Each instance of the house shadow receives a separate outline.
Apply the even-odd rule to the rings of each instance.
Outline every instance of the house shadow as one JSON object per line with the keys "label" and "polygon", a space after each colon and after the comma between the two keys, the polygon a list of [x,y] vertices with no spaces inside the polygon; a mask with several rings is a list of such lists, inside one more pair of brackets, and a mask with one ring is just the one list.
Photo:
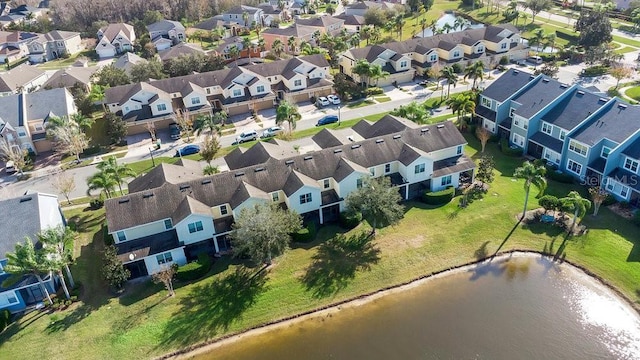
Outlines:
{"label": "house shadow", "polygon": [[341,234],[319,246],[317,252],[312,258],[312,263],[307,269],[301,280],[306,287],[307,291],[311,291],[316,298],[322,298],[333,295],[348,285],[358,271],[367,270],[380,259],[380,250],[370,240],[372,239],[369,232],[364,232],[349,237]]}
{"label": "house shadow", "polygon": [[223,331],[227,330],[231,324],[241,318],[244,312],[253,305],[257,297],[266,289],[267,273],[263,268],[257,272],[245,267],[238,267],[235,272],[202,285],[197,285],[190,291],[189,295],[182,298],[178,304],[179,308],[173,315],[164,327],[159,345],[163,347],[183,347],[194,342],[194,339],[210,338]]}

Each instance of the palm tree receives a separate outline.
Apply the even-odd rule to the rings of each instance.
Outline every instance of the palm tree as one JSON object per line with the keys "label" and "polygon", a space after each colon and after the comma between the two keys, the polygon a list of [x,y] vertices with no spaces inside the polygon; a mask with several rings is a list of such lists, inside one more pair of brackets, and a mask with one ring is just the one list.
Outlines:
{"label": "palm tree", "polygon": [[484,76],[484,63],[481,61],[477,61],[470,65],[465,68],[465,72],[464,79],[471,78],[473,79],[473,82],[472,89],[475,89],[477,81],[479,78],[481,82],[482,81]]}
{"label": "palm tree", "polygon": [[125,179],[129,177],[134,177],[137,175],[135,171],[131,169],[128,165],[124,164],[118,164],[116,156],[111,156],[96,166],[100,172],[104,172],[112,176],[113,180],[116,182],[122,196],[123,191],[121,186]]}
{"label": "palm tree", "polygon": [[253,44],[249,38],[249,37],[244,36],[242,40],[242,45],[243,49],[247,51],[249,64],[251,64],[251,49]]}
{"label": "palm tree", "polygon": [[104,192],[107,198],[111,198],[111,195],[117,185],[117,181],[111,176],[112,175],[102,171],[99,171],[88,178],[87,181],[88,186],[87,193],[91,197],[91,191],[95,190],[100,189]]}
{"label": "palm tree", "polygon": [[403,15],[402,14],[398,14],[394,19],[393,24],[394,22],[394,26],[399,35],[399,39],[402,40],[402,38],[403,28],[406,22]]}
{"label": "palm tree", "polygon": [[369,73],[368,75],[371,80],[375,80],[375,86],[378,86],[378,81],[379,79],[383,79],[389,76],[390,74],[389,72],[385,71],[383,71],[381,65],[377,64],[372,64],[369,69]]}
{"label": "palm tree", "polygon": [[258,47],[261,53],[262,52],[265,50],[265,39],[262,37],[258,39]]}
{"label": "palm tree", "polygon": [[69,293],[62,270],[64,268],[68,278],[71,288],[75,287],[74,281],[69,268],[69,265],[73,260],[72,254],[74,245],[75,233],[68,227],[60,227],[52,228],[40,232],[37,236],[45,253],[46,262],[51,269],[57,273],[61,281],[67,299],[71,298]]}
{"label": "palm tree", "polygon": [[294,36],[290,36],[292,37],[289,37],[287,42],[289,49],[289,50],[292,54],[295,53],[296,47],[296,39]]}
{"label": "palm tree", "polygon": [[[447,66],[442,69],[441,74],[443,79],[447,80],[448,87],[447,90],[447,97],[451,96],[450,95],[450,89],[451,85],[456,86],[457,84],[458,76],[452,66]],[[442,99],[442,95],[441,93],[441,97]]]}
{"label": "palm tree", "polygon": [[427,22],[426,18],[421,18],[419,22],[421,29],[423,38],[425,36],[424,33],[426,29],[428,26],[428,20]]}
{"label": "palm tree", "polygon": [[577,219],[583,217],[591,206],[591,201],[582,197],[577,191],[571,191],[566,198],[561,199],[562,207],[567,211],[573,211],[574,214],[572,224],[569,229],[569,233],[573,233],[574,228],[577,222]]}
{"label": "palm tree", "polygon": [[77,113],[72,115],[71,116],[71,120],[76,123],[79,127],[85,131],[91,128],[94,122],[94,119],[83,115],[81,113]]}
{"label": "palm tree", "polygon": [[235,63],[236,67],[237,65],[237,61],[239,57],[240,53],[240,51],[236,45],[234,45],[230,47],[229,51],[229,55],[234,59]]}
{"label": "palm tree", "polygon": [[532,47],[536,47],[536,55],[538,55],[540,51],[540,47],[544,44],[546,36],[543,29],[539,28],[540,29],[535,29],[533,32],[533,37],[529,39],[529,45]]}
{"label": "palm tree", "polygon": [[280,103],[276,111],[276,124],[280,125],[286,121],[289,125],[289,132],[291,133],[296,127],[296,122],[301,119],[301,115],[299,112],[298,107],[294,104],[289,103],[286,99],[280,102]]}
{"label": "palm tree", "polygon": [[442,26],[442,30],[446,33],[448,34],[453,28],[452,24],[446,23]]}
{"label": "palm tree", "polygon": [[214,134],[218,132],[220,125],[224,125],[224,123],[228,116],[225,111],[220,111],[210,115],[203,115],[199,116],[195,119],[194,126],[195,131],[198,135],[206,130],[208,130],[210,134]]}
{"label": "palm tree", "polygon": [[446,101],[447,105],[451,107],[453,113],[457,113],[457,119],[460,130],[464,130],[465,126],[464,121],[464,116],[468,113],[475,114],[475,103],[468,94],[458,94],[457,96],[451,97]]}
{"label": "palm tree", "polygon": [[549,46],[551,48],[551,52],[553,53],[555,48],[556,37],[556,33],[550,32],[552,33],[547,34],[545,38],[545,46]]}
{"label": "palm tree", "polygon": [[356,33],[357,34],[352,35],[349,41],[350,46],[355,47],[353,48],[358,48],[361,41],[360,37],[361,36]]}
{"label": "palm tree", "polygon": [[366,40],[366,44],[368,47],[369,43],[370,38],[371,40],[373,28],[368,26],[366,26],[361,29],[360,34],[361,39]]}
{"label": "palm tree", "polygon": [[249,23],[249,13],[246,11],[245,10],[242,14],[242,16],[244,27],[246,27],[248,28],[250,24]]}
{"label": "palm tree", "polygon": [[285,50],[285,49],[284,45],[280,39],[276,39],[272,44],[272,49],[271,49],[274,54],[275,55],[279,58],[281,57]]}
{"label": "palm tree", "polygon": [[524,179],[525,199],[523,212],[521,220],[525,217],[526,213],[529,194],[531,185],[533,185],[538,188],[539,192],[538,196],[542,195],[547,186],[547,182],[545,178],[546,168],[543,166],[536,166],[532,163],[528,161],[525,161],[522,167],[515,168],[514,177],[518,179]]}
{"label": "palm tree", "polygon": [[371,64],[365,59],[361,59],[356,62],[356,63],[352,69],[353,73],[359,76],[359,79],[362,87],[364,88],[366,86],[364,85],[368,83],[368,78],[371,72]]}
{"label": "palm tree", "polygon": [[375,43],[379,41],[382,35],[382,32],[380,28],[376,27],[375,26],[372,30],[371,35],[371,41]]}
{"label": "palm tree", "polygon": [[38,281],[40,288],[48,300],[51,305],[53,303],[48,290],[40,274],[47,272],[47,268],[42,252],[36,250],[34,244],[31,239],[27,237],[24,244],[19,243],[15,245],[15,252],[6,254],[8,260],[7,264],[2,267],[8,273],[13,274],[3,285],[7,282],[15,282],[20,280],[22,276],[29,275],[35,276]]}

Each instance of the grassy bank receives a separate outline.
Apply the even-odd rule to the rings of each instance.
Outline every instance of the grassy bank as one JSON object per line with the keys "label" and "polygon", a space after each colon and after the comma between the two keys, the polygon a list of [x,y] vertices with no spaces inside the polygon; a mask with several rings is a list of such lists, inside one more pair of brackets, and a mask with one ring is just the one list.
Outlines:
{"label": "grassy bank", "polygon": [[[78,224],[82,239],[76,249],[77,263],[72,270],[85,287],[80,306],[55,314],[32,313],[0,335],[3,358],[28,359],[41,355],[42,348],[47,348],[47,358],[84,359],[91,351],[91,358],[148,358],[229,333],[353,297],[491,254],[496,251],[516,248],[565,253],[568,259],[591,270],[609,281],[635,302],[640,300],[640,238],[636,227],[604,208],[598,217],[587,216],[583,222],[590,228],[587,235],[566,240],[559,228],[541,224],[516,227],[516,214],[522,210],[523,198],[522,182],[511,178],[514,169],[521,164],[521,159],[508,158],[498,153],[495,144],[488,144],[488,150],[497,160],[497,177],[490,190],[482,200],[477,200],[461,211],[457,206],[457,199],[445,206],[434,208],[416,202],[408,203],[405,217],[398,226],[381,230],[379,236],[371,242],[329,240],[341,229],[333,226],[322,227],[313,243],[297,246],[278,259],[268,272],[255,276],[257,269],[247,269],[232,259],[224,258],[216,262],[209,277],[192,284],[178,284],[176,297],[168,298],[160,286],[147,283],[133,285],[118,299],[104,290],[97,265],[103,245],[101,226],[104,211],[93,212],[77,209],[66,213],[71,222]],[[574,186],[550,182],[548,193],[563,196]],[[356,241],[366,225],[362,225],[345,235]],[[479,145],[471,138],[467,153],[474,154]],[[532,193],[531,207],[537,207]]]}

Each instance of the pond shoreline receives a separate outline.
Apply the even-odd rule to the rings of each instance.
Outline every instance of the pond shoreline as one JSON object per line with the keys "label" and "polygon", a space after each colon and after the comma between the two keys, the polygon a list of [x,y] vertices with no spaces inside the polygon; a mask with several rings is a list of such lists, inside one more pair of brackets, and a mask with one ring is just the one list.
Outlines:
{"label": "pond shoreline", "polygon": [[187,359],[210,351],[221,346],[243,340],[245,338],[262,334],[280,328],[287,327],[306,320],[322,317],[329,317],[345,308],[351,308],[363,305],[385,296],[405,291],[420,286],[433,279],[468,270],[475,266],[496,261],[507,261],[513,257],[531,257],[542,256],[557,264],[566,264],[580,271],[611,291],[622,301],[640,315],[640,304],[636,304],[618,289],[605,279],[583,266],[564,259],[555,258],[553,254],[530,250],[514,249],[508,251],[500,252],[492,256],[478,260],[454,266],[420,276],[409,281],[387,287],[297,314],[257,325],[242,331],[232,333],[187,347],[164,355],[156,359]]}

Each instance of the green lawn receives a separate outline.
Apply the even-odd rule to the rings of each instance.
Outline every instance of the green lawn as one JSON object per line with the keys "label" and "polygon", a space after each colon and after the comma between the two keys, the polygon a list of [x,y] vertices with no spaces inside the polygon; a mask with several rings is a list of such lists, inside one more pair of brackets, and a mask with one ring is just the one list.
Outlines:
{"label": "green lawn", "polygon": [[[82,302],[65,311],[53,314],[32,313],[9,327],[0,337],[3,357],[19,360],[41,357],[43,348],[47,349],[47,358],[86,359],[89,351],[93,359],[150,358],[199,342],[361,295],[492,254],[497,250],[526,249],[565,254],[567,259],[588,268],[614,285],[633,301],[640,301],[640,240],[637,227],[602,208],[599,217],[586,216],[584,222],[589,228],[588,234],[581,237],[566,239],[558,227],[538,223],[528,226],[516,226],[516,215],[522,210],[523,196],[522,182],[511,178],[514,169],[521,164],[521,159],[508,158],[498,153],[496,144],[490,143],[486,150],[496,159],[496,178],[488,193],[461,211],[457,206],[457,198],[450,204],[435,208],[414,202],[407,203],[405,217],[399,225],[381,230],[373,242],[347,243],[332,238],[339,228],[332,226],[320,228],[316,241],[303,245],[295,245],[266,272],[256,275],[257,268],[247,269],[233,259],[223,258],[216,262],[209,277],[192,284],[177,284],[176,297],[168,298],[161,286],[145,283],[130,286],[125,294],[118,298],[106,292],[99,274],[99,260],[103,245],[103,231],[104,211],[73,210],[65,213],[82,235],[76,247],[77,264],[71,268],[76,278],[84,284]],[[563,196],[575,186],[550,182],[547,193]],[[468,154],[477,158],[478,141],[469,137]],[[364,224],[345,235],[355,239],[368,228]],[[537,207],[533,190],[529,208]]]}
{"label": "green lawn", "polygon": [[625,91],[626,96],[627,96],[637,101],[640,101],[640,86],[636,86],[629,89]]}
{"label": "green lawn", "polygon": [[[85,50],[75,55],[65,59],[60,59],[49,61],[44,63],[37,66],[42,70],[56,70],[65,68],[71,66],[78,58],[83,56],[87,57],[91,59],[95,54],[95,50]],[[88,65],[90,66],[95,65],[95,61],[91,60]]]}
{"label": "green lawn", "polygon": [[378,103],[382,103],[391,101],[391,98],[387,96],[377,96],[379,97],[374,97],[374,98]]}
{"label": "green lawn", "polygon": [[350,103],[346,106],[349,108],[353,108],[351,109],[363,107],[375,104],[375,102],[371,100],[367,99],[363,99],[365,100],[362,100]]}

